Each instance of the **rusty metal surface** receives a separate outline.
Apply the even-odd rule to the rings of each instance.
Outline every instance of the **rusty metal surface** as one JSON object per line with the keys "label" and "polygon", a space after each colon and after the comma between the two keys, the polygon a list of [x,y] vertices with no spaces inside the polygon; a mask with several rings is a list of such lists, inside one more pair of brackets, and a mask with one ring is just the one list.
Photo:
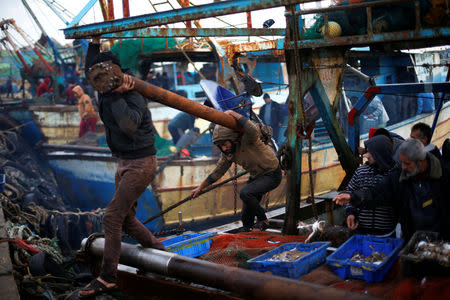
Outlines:
{"label": "rusty metal surface", "polygon": [[[432,41],[432,45],[429,42],[428,46],[435,46],[448,44],[448,39],[450,36],[450,27],[438,27],[440,28],[427,29],[423,29],[419,31],[410,31],[388,32],[369,35],[343,36],[335,37],[328,39],[306,40],[297,41],[297,45],[299,49],[326,47],[347,46],[355,47],[360,46],[367,46],[368,44],[381,43],[400,41],[405,42],[405,41],[424,40]],[[285,44],[285,48],[293,49],[293,42]]]}
{"label": "rusty metal surface", "polygon": [[147,27],[201,19],[217,16],[239,13],[250,11],[301,3],[314,2],[311,0],[236,0],[232,1],[215,2],[209,4],[194,6],[162,12],[115,20],[110,20],[104,22],[63,29],[66,39],[87,37],[128,30],[132,30]]}
{"label": "rusty metal surface", "polygon": [[119,270],[117,280],[118,285],[123,292],[127,295],[144,299],[165,299],[169,300],[174,299],[188,299],[207,300],[211,299],[222,300],[233,300],[244,299],[239,297],[233,296],[228,293],[219,290],[203,288],[200,286],[193,286],[188,283],[179,282],[169,278],[153,276],[153,274],[139,275]]}
{"label": "rusty metal surface", "polygon": [[122,0],[123,16],[125,18],[130,16],[129,1],[130,0]]}
{"label": "rusty metal surface", "polygon": [[109,0],[107,1],[108,5],[107,3],[108,15],[108,20],[113,20],[115,18],[114,15],[114,2],[113,0]]}
{"label": "rusty metal surface", "polygon": [[153,27],[151,28],[146,28],[129,31],[124,31],[106,34],[101,37],[106,39],[127,38],[137,38],[144,37],[148,38],[155,37],[206,37],[213,36],[222,37],[245,36],[285,36],[285,30],[280,28],[271,29],[265,28],[188,28],[159,28]]}
{"label": "rusty metal surface", "polygon": [[188,113],[217,124],[239,131],[243,130],[237,123],[236,119],[233,117],[220,111],[190,100],[189,99],[174,93],[151,84],[136,78],[135,79],[135,90],[147,98],[168,106]]}

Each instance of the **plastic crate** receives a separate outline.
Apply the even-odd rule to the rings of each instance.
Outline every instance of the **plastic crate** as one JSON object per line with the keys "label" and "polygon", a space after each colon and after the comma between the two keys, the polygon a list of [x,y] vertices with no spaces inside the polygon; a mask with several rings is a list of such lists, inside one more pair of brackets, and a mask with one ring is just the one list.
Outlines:
{"label": "plastic crate", "polygon": [[420,258],[414,255],[413,253],[415,249],[416,243],[422,240],[427,240],[431,242],[438,242],[442,241],[440,235],[436,232],[417,231],[414,234],[399,254],[401,265],[402,272],[404,276],[408,277],[413,276],[419,277],[430,276],[450,276],[450,264],[441,263],[434,259]]}
{"label": "plastic crate", "polygon": [[[269,271],[275,275],[292,278],[296,279],[314,269],[323,263],[326,257],[326,250],[330,243],[331,242],[316,242],[314,243],[286,243],[264,254],[249,260],[247,262],[252,270],[263,272]],[[295,249],[302,252],[310,252],[310,253],[294,261],[266,261],[271,258],[276,254]]]}
{"label": "plastic crate", "polygon": [[190,257],[196,257],[201,255],[209,251],[211,243],[211,239],[216,233],[186,233],[160,242],[171,252]]}
{"label": "plastic crate", "polygon": [[[391,238],[379,238],[368,235],[354,235],[338,248],[334,253],[327,257],[327,262],[332,268],[335,274],[344,279],[351,278],[361,279],[367,282],[380,282],[388,272],[398,257],[398,253],[403,243],[403,239]],[[351,257],[357,252],[361,254],[365,257],[369,256],[373,251],[370,246],[371,246],[377,251],[386,254],[387,256],[381,263],[375,264],[350,261]]]}

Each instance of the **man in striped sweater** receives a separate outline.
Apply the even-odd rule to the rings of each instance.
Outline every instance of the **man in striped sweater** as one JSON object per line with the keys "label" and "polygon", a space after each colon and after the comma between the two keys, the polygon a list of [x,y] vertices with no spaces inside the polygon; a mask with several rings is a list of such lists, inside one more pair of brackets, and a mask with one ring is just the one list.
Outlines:
{"label": "man in striped sweater", "polygon": [[[393,148],[392,141],[386,136],[382,135],[378,135],[364,142],[367,152],[363,155],[368,161],[356,170],[344,193],[350,193],[358,190],[371,188],[381,181],[386,175],[394,169],[395,165],[393,158]],[[374,208],[370,208],[362,206],[356,207],[349,203],[346,207],[347,223],[348,228],[360,234],[370,234],[380,236],[391,236],[394,232],[398,218],[393,205],[385,205]]]}

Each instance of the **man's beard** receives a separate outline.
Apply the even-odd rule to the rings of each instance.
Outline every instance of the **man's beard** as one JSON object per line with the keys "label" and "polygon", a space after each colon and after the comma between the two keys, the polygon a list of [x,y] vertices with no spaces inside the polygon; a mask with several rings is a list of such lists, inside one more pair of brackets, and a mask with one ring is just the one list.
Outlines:
{"label": "man's beard", "polygon": [[405,170],[404,169],[404,174],[406,178],[411,178],[417,175],[418,173],[419,175],[419,169],[417,164],[415,168],[412,172],[409,172]]}
{"label": "man's beard", "polygon": [[232,143],[231,149],[224,151],[220,148],[221,151],[226,155],[230,155],[235,153],[236,149],[236,143]]}

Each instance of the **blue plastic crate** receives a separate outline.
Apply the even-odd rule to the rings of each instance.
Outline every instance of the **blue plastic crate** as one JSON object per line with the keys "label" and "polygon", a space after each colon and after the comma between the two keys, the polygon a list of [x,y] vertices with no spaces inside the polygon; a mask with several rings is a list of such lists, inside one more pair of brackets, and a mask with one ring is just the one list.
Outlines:
{"label": "blue plastic crate", "polygon": [[[286,243],[264,254],[249,260],[247,262],[252,270],[263,272],[269,271],[274,275],[292,278],[296,279],[314,269],[325,262],[327,248],[330,244],[330,242],[317,242],[313,243]],[[295,249],[302,252],[310,252],[310,253],[294,261],[266,261],[271,258],[276,254]]]}
{"label": "blue plastic crate", "polygon": [[209,251],[211,243],[211,239],[216,233],[187,233],[165,240],[161,241],[164,246],[171,252],[190,257],[196,257],[201,255]]}
{"label": "blue plastic crate", "polygon": [[[361,279],[369,283],[382,281],[385,276],[391,268],[395,261],[398,257],[398,253],[403,243],[403,239],[391,238],[379,238],[368,235],[354,235],[349,239],[327,258],[327,262],[332,268],[335,274],[344,279],[351,278]],[[370,246],[371,246],[378,252],[382,252],[388,256],[379,264],[374,264],[350,261],[350,258],[357,252],[361,254],[365,257],[369,256],[373,251]]]}

